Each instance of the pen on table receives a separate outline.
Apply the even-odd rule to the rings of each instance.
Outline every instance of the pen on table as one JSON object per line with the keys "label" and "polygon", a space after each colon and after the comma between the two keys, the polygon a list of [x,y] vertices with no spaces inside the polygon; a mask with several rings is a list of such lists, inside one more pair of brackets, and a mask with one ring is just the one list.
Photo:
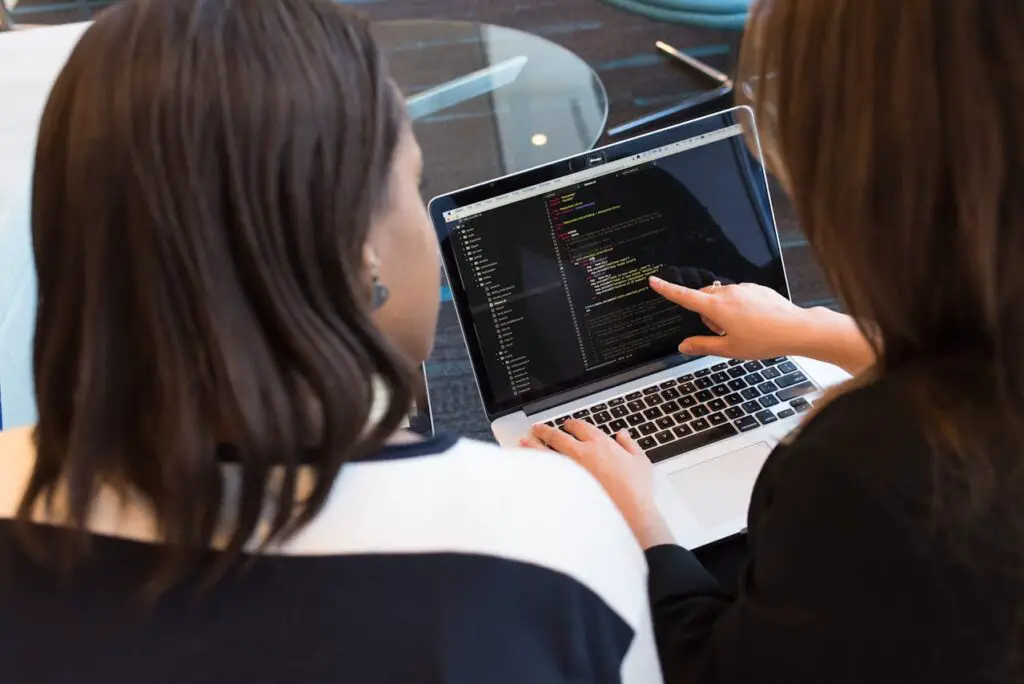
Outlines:
{"label": "pen on table", "polygon": [[664,53],[694,69],[723,85],[732,85],[732,81],[728,75],[712,67],[697,59],[678,50],[672,46],[660,40],[656,42],[656,47]]}

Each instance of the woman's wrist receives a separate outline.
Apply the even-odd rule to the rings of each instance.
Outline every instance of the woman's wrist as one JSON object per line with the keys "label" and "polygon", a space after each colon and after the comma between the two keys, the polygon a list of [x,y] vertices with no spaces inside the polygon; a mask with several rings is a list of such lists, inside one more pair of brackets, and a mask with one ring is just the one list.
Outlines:
{"label": "woman's wrist", "polygon": [[847,315],[839,313],[823,307],[805,309],[804,323],[795,334],[793,344],[795,354],[811,358],[838,366],[852,375],[856,375],[873,365],[875,358],[874,352],[854,319]]}
{"label": "woman's wrist", "polygon": [[632,515],[628,521],[635,536],[644,550],[660,545],[677,543],[674,538],[666,521],[656,506],[648,506]]}

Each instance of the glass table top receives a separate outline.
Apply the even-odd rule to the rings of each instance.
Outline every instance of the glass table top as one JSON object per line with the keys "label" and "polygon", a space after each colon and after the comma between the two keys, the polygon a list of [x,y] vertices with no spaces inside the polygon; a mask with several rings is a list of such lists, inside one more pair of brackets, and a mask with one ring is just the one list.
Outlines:
{"label": "glass table top", "polygon": [[379,22],[374,30],[389,60],[391,72],[406,97],[416,133],[424,153],[426,169],[423,193],[426,198],[590,150],[603,133],[609,107],[601,80],[586,63],[570,51],[541,37],[509,28],[465,22],[416,20]]}

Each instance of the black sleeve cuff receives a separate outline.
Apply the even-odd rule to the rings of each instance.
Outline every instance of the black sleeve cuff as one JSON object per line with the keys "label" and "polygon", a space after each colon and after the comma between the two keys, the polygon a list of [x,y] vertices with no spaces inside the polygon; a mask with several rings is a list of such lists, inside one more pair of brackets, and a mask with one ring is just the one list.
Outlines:
{"label": "black sleeve cuff", "polygon": [[688,595],[721,594],[722,590],[718,582],[703,566],[691,552],[677,545],[667,544],[652,547],[646,550],[645,554],[649,568],[648,584],[651,604],[656,605],[663,599],[669,596]]}

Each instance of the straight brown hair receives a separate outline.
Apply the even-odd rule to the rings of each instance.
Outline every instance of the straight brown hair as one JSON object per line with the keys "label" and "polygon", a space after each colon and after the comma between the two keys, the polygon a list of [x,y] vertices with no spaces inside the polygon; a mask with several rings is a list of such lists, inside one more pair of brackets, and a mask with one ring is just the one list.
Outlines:
{"label": "straight brown hair", "polygon": [[[1020,504],[1024,491],[1024,160],[1024,41],[1024,4],[1016,0],[764,0],[754,6],[742,48],[740,83],[756,114],[766,162],[786,186],[809,241],[829,281],[874,346],[878,361],[872,372],[845,389],[899,372],[905,397],[933,448],[932,514],[939,547],[977,569],[976,545],[1000,529],[999,567],[986,567],[986,581],[1000,581],[1024,598],[1024,518]],[[951,376],[946,369],[964,358],[980,373]],[[1007,667],[1020,672],[1018,634]]]}
{"label": "straight brown hair", "polygon": [[[1020,654],[1024,636],[1024,401],[1024,40],[1024,4],[1018,0],[762,0],[753,6],[740,60],[741,100],[754,106],[766,162],[788,190],[809,242],[830,283],[871,342],[878,358],[875,369],[846,389],[895,373],[932,447],[932,550],[1005,590],[1015,624],[1007,626],[1006,661],[989,663],[997,681],[1018,681],[1024,668]],[[966,357],[975,373],[950,375],[947,368]]]}
{"label": "straight brown hair", "polygon": [[[227,502],[232,504],[226,546],[210,576],[220,575],[252,541],[269,542],[289,535],[318,513],[344,463],[370,455],[395,431],[410,405],[414,377],[410,363],[391,346],[371,321],[363,251],[373,217],[387,205],[392,162],[405,114],[366,20],[331,0],[138,0],[111,7],[84,33],[57,81],[43,115],[35,163],[32,222],[39,291],[33,367],[40,418],[34,434],[39,454],[18,515],[27,524],[39,504],[67,501],[49,512],[76,531],[53,548],[32,547],[47,559],[72,568],[87,550],[86,525],[100,486],[111,485],[143,496],[153,510],[164,551],[148,587],[157,594],[194,566],[214,541]],[[240,469],[237,494],[228,499],[217,446],[230,441]],[[376,383],[391,398],[382,418],[370,424]],[[299,501],[296,486],[300,463],[313,472],[312,490]],[[266,535],[255,535],[266,502],[273,513]],[[282,474],[271,488],[272,471]]]}
{"label": "straight brown hair", "polygon": [[853,315],[878,327],[877,350],[885,368],[951,350],[981,349],[994,361],[1005,390],[1016,397],[1024,396],[1024,238],[1024,138],[1019,116],[1024,113],[1024,41],[1024,4],[1013,0],[765,0],[755,4],[741,55],[741,81],[749,86],[768,163],[788,188],[808,238],[831,283]]}

